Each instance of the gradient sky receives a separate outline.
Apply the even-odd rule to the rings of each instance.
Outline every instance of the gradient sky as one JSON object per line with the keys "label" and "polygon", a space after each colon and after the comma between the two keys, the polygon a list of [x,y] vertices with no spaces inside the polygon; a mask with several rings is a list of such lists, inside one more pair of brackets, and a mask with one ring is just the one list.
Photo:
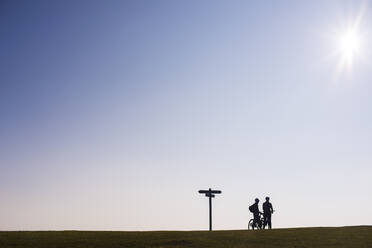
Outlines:
{"label": "gradient sky", "polygon": [[[1,1],[0,9],[0,230],[58,230],[62,229],[93,230],[199,230],[208,228],[208,199],[196,192],[200,189],[220,189],[223,193],[214,199],[214,229],[244,229],[250,217],[248,206],[258,197],[270,196],[274,207],[273,227],[330,226],[372,224],[372,109],[372,77],[371,40],[368,33],[372,28],[372,4],[364,1],[84,1]],[[355,56],[351,69],[341,67],[334,35],[358,18],[363,40],[360,56]]]}

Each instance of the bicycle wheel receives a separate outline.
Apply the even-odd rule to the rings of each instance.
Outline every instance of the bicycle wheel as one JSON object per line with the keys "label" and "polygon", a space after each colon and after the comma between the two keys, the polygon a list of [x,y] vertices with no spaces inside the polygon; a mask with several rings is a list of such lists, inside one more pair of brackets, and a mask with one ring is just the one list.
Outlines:
{"label": "bicycle wheel", "polygon": [[261,229],[265,229],[265,219],[263,218],[261,218]]}
{"label": "bicycle wheel", "polygon": [[254,226],[253,225],[254,221],[252,218],[248,223],[248,230],[254,230]]}

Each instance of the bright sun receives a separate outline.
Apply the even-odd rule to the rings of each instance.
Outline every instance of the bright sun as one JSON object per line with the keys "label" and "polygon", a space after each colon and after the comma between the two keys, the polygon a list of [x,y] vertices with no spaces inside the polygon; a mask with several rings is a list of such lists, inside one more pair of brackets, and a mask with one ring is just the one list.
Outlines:
{"label": "bright sun", "polygon": [[349,16],[344,16],[344,18],[339,20],[339,26],[330,33],[332,41],[332,51],[331,56],[336,60],[338,60],[337,71],[337,77],[341,76],[345,73],[348,74],[352,72],[353,68],[365,63],[368,58],[367,54],[371,52],[367,44],[369,43],[370,35],[367,28],[366,23],[363,21],[367,8],[366,4],[363,4],[360,8],[358,12],[351,12],[350,10]]}
{"label": "bright sun", "polygon": [[345,63],[351,65],[354,57],[359,51],[360,47],[360,40],[357,33],[354,31],[350,30],[341,35],[340,40],[340,52],[342,56],[343,63]]}

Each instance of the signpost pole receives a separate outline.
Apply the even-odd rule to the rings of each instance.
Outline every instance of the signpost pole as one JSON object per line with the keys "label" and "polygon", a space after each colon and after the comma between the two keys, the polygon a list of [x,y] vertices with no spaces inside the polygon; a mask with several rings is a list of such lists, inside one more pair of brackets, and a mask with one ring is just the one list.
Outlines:
{"label": "signpost pole", "polygon": [[209,198],[209,230],[212,231],[212,198],[215,197],[215,194],[219,194],[223,193],[219,190],[212,190],[210,187],[209,190],[199,190],[200,195],[201,194],[205,194],[205,196]]}
{"label": "signpost pole", "polygon": [[[212,231],[212,198],[210,194],[209,199],[209,230]],[[211,190],[210,188],[209,190]]]}

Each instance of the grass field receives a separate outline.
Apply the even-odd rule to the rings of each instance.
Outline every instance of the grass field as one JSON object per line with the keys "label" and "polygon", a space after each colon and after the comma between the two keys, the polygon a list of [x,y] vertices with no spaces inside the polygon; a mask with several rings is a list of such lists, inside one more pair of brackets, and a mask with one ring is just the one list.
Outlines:
{"label": "grass field", "polygon": [[0,248],[14,247],[19,248],[23,247],[52,248],[88,248],[92,247],[97,248],[110,248],[127,247],[133,248],[150,247],[154,248],[189,247],[209,247],[214,248],[245,247],[260,248],[283,247],[303,248],[307,247],[311,248],[320,247],[328,248],[333,247],[341,248],[346,247],[368,248],[372,247],[372,226],[358,226],[354,227],[303,228],[283,229],[279,229],[256,231],[241,230],[229,231],[170,231],[148,232],[80,231],[32,231],[0,232]]}

